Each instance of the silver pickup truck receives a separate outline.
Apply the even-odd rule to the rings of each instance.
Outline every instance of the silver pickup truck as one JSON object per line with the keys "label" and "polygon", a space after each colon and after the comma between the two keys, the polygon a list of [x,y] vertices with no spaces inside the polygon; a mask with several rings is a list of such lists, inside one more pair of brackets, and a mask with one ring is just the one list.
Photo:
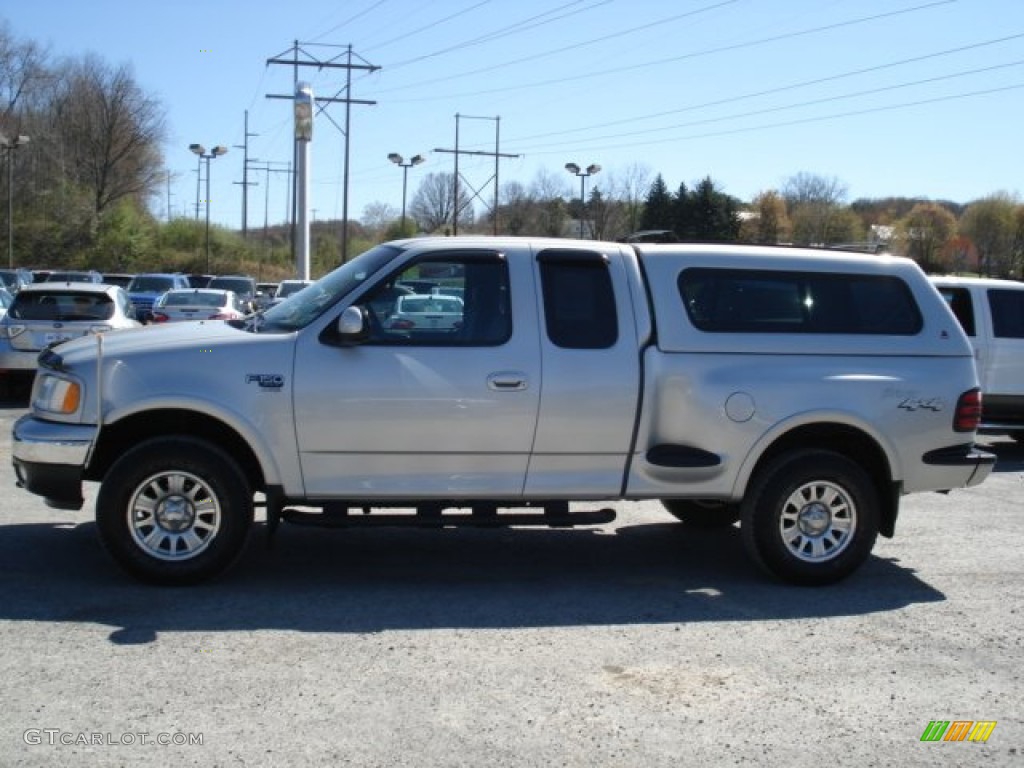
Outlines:
{"label": "silver pickup truck", "polygon": [[842,579],[866,560],[878,535],[893,536],[901,495],[976,485],[990,473],[995,458],[973,446],[981,402],[970,345],[949,308],[912,261],[771,247],[627,244],[561,240],[467,237],[415,239],[378,245],[283,302],[243,321],[185,323],[113,333],[67,342],[41,354],[29,412],[13,429],[13,458],[19,484],[60,509],[81,509],[83,481],[100,482],[95,514],[101,540],[117,562],[136,577],[159,583],[192,583],[215,576],[238,558],[254,519],[255,499],[262,493],[270,532],[282,521],[310,525],[593,525],[610,521],[614,511],[570,509],[569,501],[662,499],[667,511],[693,527],[739,525],[746,550],[769,574],[794,583],[823,584]]}

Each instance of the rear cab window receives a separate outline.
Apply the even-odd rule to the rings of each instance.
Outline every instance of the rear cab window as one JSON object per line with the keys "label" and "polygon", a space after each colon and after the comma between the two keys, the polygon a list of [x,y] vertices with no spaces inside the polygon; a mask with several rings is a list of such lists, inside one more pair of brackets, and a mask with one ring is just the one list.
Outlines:
{"label": "rear cab window", "polygon": [[698,267],[683,270],[678,277],[678,289],[691,322],[699,330],[710,333],[855,334],[913,336],[922,331],[923,319],[911,290],[900,278],[888,275],[826,273]]}

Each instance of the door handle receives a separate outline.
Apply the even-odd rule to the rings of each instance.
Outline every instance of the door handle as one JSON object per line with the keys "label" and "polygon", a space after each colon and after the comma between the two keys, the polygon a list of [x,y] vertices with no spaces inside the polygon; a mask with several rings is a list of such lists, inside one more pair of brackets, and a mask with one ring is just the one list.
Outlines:
{"label": "door handle", "polygon": [[528,388],[527,376],[523,373],[514,371],[503,371],[490,374],[487,378],[487,385],[489,389],[496,391],[522,391]]}

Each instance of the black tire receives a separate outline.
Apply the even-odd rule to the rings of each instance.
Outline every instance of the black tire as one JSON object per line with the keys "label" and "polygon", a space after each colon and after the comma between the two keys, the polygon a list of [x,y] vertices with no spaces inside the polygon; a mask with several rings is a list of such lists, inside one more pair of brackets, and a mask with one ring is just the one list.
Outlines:
{"label": "black tire", "polygon": [[710,530],[726,528],[731,526],[740,519],[740,505],[722,501],[685,499],[663,499],[662,504],[668,512],[689,527],[705,530]]}
{"label": "black tire", "polygon": [[100,540],[117,563],[131,575],[148,582],[165,585],[186,585],[204,581],[224,571],[241,554],[253,517],[253,493],[245,474],[227,453],[205,440],[182,436],[153,438],[124,453],[111,468],[101,484],[96,505],[96,519]]}
{"label": "black tire", "polygon": [[771,462],[755,476],[741,505],[741,531],[746,549],[751,558],[772,575],[791,583],[809,586],[825,585],[841,580],[857,569],[869,556],[878,534],[879,504],[876,488],[863,468],[847,457],[830,451],[808,450],[784,454]]}

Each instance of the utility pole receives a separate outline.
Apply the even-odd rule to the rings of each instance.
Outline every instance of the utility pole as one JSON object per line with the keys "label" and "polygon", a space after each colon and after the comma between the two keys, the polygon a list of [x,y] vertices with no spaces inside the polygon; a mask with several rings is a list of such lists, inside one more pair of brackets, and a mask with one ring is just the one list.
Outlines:
{"label": "utility pole", "polygon": [[249,138],[258,136],[259,134],[249,132],[248,127],[248,110],[244,111],[244,141],[243,145],[233,145],[237,148],[243,149],[243,181],[233,183],[242,185],[242,234],[243,240],[247,239],[247,225],[248,217],[247,213],[248,187],[256,185],[258,182],[249,182],[248,177],[249,162],[248,153]]}
{"label": "utility pole", "polygon": [[[293,94],[288,95],[274,94],[266,94],[267,98],[273,98],[293,100],[299,81],[298,72],[300,66],[314,66],[319,69],[334,68],[346,70],[346,83],[344,88],[333,97],[317,97],[316,114],[323,112],[326,104],[341,103],[346,104],[345,123],[344,129],[336,125],[345,137],[343,179],[343,213],[341,243],[341,262],[347,261],[348,251],[348,219],[351,104],[376,105],[375,101],[351,99],[352,70],[373,72],[382,68],[371,64],[359,57],[359,63],[353,63],[353,53],[351,45],[346,46],[346,52],[327,60],[320,60],[301,48],[300,45],[324,45],[320,44],[299,43],[296,39],[291,49],[292,59],[284,58],[288,51],[267,60],[267,64],[284,64],[293,66]],[[297,164],[299,146],[295,141],[295,159]],[[346,57],[344,63],[337,60],[342,56]],[[333,119],[324,113],[333,124]],[[299,58],[300,50],[304,58]],[[324,46],[337,48],[341,46]],[[344,92],[346,97],[339,96]],[[297,218],[293,214],[292,221]],[[293,236],[293,249],[295,240]]]}
{"label": "utility pole", "polygon": [[[434,148],[436,152],[454,154],[455,172],[454,170],[453,212],[452,235],[458,235],[458,216],[460,211],[459,184],[460,179],[459,164],[459,155],[467,155],[493,157],[495,162],[494,173],[489,181],[493,180],[494,184],[493,225],[493,234],[498,235],[499,173],[499,158],[517,158],[521,155],[500,153],[500,116],[488,117],[461,115],[456,113],[455,149]],[[490,120],[495,122],[495,148],[493,152],[464,150],[460,149],[460,119],[481,120]],[[474,190],[471,199],[481,199],[480,192],[467,182],[467,186]]]}

